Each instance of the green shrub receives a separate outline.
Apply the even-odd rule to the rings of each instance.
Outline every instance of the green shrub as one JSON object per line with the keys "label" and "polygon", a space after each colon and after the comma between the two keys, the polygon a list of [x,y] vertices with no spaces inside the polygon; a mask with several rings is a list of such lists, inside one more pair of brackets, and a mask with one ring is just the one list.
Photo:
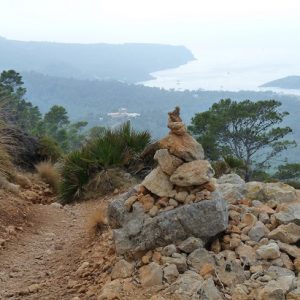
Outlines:
{"label": "green shrub", "polygon": [[216,178],[218,178],[225,174],[226,174],[230,172],[230,168],[226,162],[222,160],[218,161],[216,161],[211,163],[213,168],[214,169]]}
{"label": "green shrub", "polygon": [[265,171],[261,170],[254,170],[252,174],[251,180],[253,181],[268,182],[273,182],[277,180],[273,178],[270,174]]}
{"label": "green shrub", "polygon": [[289,163],[291,164],[287,164],[278,166],[278,170],[275,174],[274,176],[279,179],[284,180],[293,180],[296,178],[300,179],[300,164],[298,163]]}
{"label": "green shrub", "polygon": [[54,163],[62,156],[62,151],[59,146],[57,142],[52,138],[48,136],[44,136],[39,139],[39,153],[41,157],[45,160],[49,160]]}
{"label": "green shrub", "polygon": [[294,180],[289,180],[285,181],[285,183],[295,188],[296,189],[300,189],[300,181]]}
{"label": "green shrub", "polygon": [[84,186],[88,183],[90,176],[91,167],[92,165],[85,154],[85,150],[75,150],[69,154],[65,157],[63,165],[61,169],[61,175],[62,179],[59,188],[60,199],[63,204],[71,202],[81,197],[83,190]]}
{"label": "green shrub", "polygon": [[66,203],[71,202],[82,197],[88,187],[89,182],[97,173],[102,174],[100,177],[100,183],[104,185],[111,181],[106,176],[111,173],[105,171],[109,169],[116,168],[126,169],[130,162],[135,159],[150,142],[151,138],[150,134],[146,131],[142,132],[138,132],[132,129],[129,123],[127,123],[114,130],[106,129],[104,133],[88,141],[80,150],[72,152],[65,157],[61,171],[62,181],[59,189],[60,193],[61,202]]}

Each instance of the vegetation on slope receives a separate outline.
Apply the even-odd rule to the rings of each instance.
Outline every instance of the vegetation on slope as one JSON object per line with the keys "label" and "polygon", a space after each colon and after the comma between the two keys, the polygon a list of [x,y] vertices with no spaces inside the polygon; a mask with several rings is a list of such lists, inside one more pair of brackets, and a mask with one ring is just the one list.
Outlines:
{"label": "vegetation on slope", "polygon": [[285,139],[285,137],[293,131],[289,126],[279,127],[285,117],[288,116],[288,112],[280,112],[279,109],[281,103],[274,100],[268,100],[253,102],[246,100],[239,102],[233,101],[230,99],[226,99],[214,104],[209,110],[201,113],[197,113],[192,119],[192,123],[189,129],[196,137],[203,147],[207,156],[213,161],[222,159],[232,166],[235,164],[238,168],[243,171],[246,182],[250,180],[253,174],[254,170],[264,170],[270,167],[270,162],[283,151],[296,145],[295,141]]}
{"label": "vegetation on slope", "polygon": [[151,136],[147,131],[137,132],[131,128],[130,123],[127,123],[114,130],[106,129],[103,134],[88,141],[80,150],[76,150],[68,154],[64,159],[61,172],[62,178],[62,182],[60,186],[60,194],[62,203],[68,203],[78,199],[83,196],[89,183],[97,176],[102,186],[114,188],[112,173],[110,169],[114,168],[127,169],[134,160],[138,159],[139,155],[143,150],[151,141]]}
{"label": "vegetation on slope", "polygon": [[164,69],[177,67],[194,59],[193,55],[188,49],[183,46],[177,46],[154,44],[135,44],[131,43],[115,45],[109,44],[76,44],[41,42],[29,42],[9,40],[0,37],[0,70],[13,68],[24,71],[39,71],[44,74],[65,77],[70,77],[92,79],[106,79],[125,80],[128,82],[137,82],[149,79],[151,78],[150,73]]}

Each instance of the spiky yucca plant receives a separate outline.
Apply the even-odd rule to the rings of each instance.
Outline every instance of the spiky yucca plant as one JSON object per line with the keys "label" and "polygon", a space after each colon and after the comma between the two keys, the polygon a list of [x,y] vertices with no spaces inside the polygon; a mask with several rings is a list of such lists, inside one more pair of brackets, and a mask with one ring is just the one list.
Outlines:
{"label": "spiky yucca plant", "polygon": [[[102,135],[96,137],[88,142],[81,150],[72,152],[65,158],[62,170],[62,182],[60,188],[61,201],[65,203],[73,201],[81,197],[90,179],[98,172],[104,171],[108,169],[117,167],[124,168],[151,142],[151,136],[147,131],[139,132],[132,129],[129,122],[114,130],[110,129],[106,129]],[[105,172],[99,174],[109,174]],[[103,181],[107,182],[107,178]]]}
{"label": "spiky yucca plant", "polygon": [[71,202],[79,198],[82,194],[84,186],[88,183],[90,176],[91,166],[91,162],[88,160],[84,150],[77,150],[72,152],[65,157],[63,165],[61,169],[61,179],[62,177],[61,183],[59,187],[60,201],[64,204]]}

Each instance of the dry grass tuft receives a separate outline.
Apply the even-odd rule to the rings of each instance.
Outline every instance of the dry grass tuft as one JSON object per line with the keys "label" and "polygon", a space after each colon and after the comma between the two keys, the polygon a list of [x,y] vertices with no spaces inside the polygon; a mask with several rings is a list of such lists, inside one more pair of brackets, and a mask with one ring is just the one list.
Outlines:
{"label": "dry grass tuft", "polygon": [[19,173],[15,173],[13,176],[13,180],[16,184],[21,186],[21,187],[26,189],[31,187],[32,184],[30,179],[24,174]]}
{"label": "dry grass tuft", "polygon": [[11,176],[14,170],[13,163],[12,165],[11,159],[4,146],[4,145],[1,144],[1,139],[0,141],[0,175],[6,178]]}
{"label": "dry grass tuft", "polygon": [[19,185],[14,184],[10,182],[4,177],[0,175],[0,188],[1,188],[7,191],[11,192],[15,194],[18,194],[20,190],[19,187]]}
{"label": "dry grass tuft", "polygon": [[50,185],[54,192],[57,192],[60,180],[60,174],[57,168],[49,161],[45,161],[40,163],[35,166],[36,169],[38,174],[42,180],[46,183]]}
{"label": "dry grass tuft", "polygon": [[88,232],[92,235],[95,235],[100,233],[107,228],[108,221],[107,216],[107,204],[105,203],[101,203],[97,209],[88,217],[87,222],[87,228]]}

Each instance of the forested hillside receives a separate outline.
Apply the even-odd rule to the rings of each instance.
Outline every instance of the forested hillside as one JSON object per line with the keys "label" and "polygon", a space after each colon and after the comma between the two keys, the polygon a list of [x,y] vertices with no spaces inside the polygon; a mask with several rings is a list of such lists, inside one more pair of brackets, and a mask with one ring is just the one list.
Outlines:
{"label": "forested hillside", "polygon": [[90,79],[112,79],[133,82],[143,81],[151,78],[150,73],[164,69],[177,67],[194,59],[193,55],[187,48],[180,46],[153,44],[82,44],[53,43],[49,42],[27,42],[10,40],[0,37],[0,71],[7,69],[14,69],[20,71],[36,71],[41,73],[55,76]]}
{"label": "forested hillside", "polygon": [[[107,117],[107,113],[117,110],[122,107],[127,108],[129,112],[141,113],[141,116],[132,120],[132,124],[139,129],[148,129],[152,133],[154,137],[160,137],[165,134],[167,130],[165,126],[166,120],[166,113],[176,105],[182,106],[182,117],[188,125],[195,113],[207,110],[213,103],[218,101],[223,98],[229,98],[240,101],[246,99],[254,100],[273,99],[278,100],[282,102],[282,110],[288,111],[290,114],[286,119],[285,123],[293,129],[294,138],[300,143],[300,133],[298,125],[298,117],[300,113],[300,98],[295,96],[290,96],[268,92],[241,91],[237,92],[215,91],[172,91],[156,88],[147,87],[140,85],[128,84],[115,81],[79,80],[45,76],[35,73],[23,73],[24,81],[27,88],[27,97],[34,105],[38,105],[42,112],[48,111],[50,107],[56,104],[62,105],[67,109],[72,120],[88,120],[89,126],[102,125],[112,125],[112,122],[116,122]],[[289,150],[289,157],[297,157],[297,150]]]}

